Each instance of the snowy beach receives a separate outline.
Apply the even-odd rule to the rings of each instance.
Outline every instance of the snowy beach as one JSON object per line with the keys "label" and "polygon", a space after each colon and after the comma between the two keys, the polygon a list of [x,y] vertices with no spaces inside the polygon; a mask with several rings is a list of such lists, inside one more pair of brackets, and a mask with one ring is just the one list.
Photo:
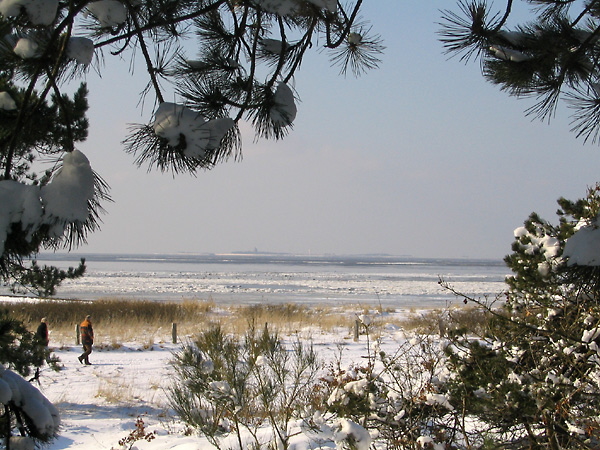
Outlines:
{"label": "snowy beach", "polygon": [[[41,391],[60,411],[62,424],[59,438],[49,446],[48,450],[84,448],[113,450],[130,447],[119,447],[119,441],[135,430],[136,419],[142,418],[146,433],[151,433],[155,437],[151,441],[139,440],[131,447],[141,450],[207,450],[213,448],[204,437],[193,434],[186,436],[186,426],[179,421],[167,404],[165,389],[172,379],[173,370],[170,364],[174,351],[179,350],[179,345],[170,343],[166,339],[146,349],[141,343],[124,343],[120,348],[97,348],[90,357],[93,365],[87,366],[79,364],[77,357],[81,352],[81,347],[67,344],[54,349],[64,368],[59,372],[43,369],[38,386]],[[361,336],[357,343],[347,329],[334,333],[322,333],[317,330],[306,330],[300,334],[303,339],[312,342],[320,359],[325,363],[333,361],[336,354],[343,348],[343,360],[347,363],[360,361],[367,355],[366,336]],[[406,337],[396,326],[386,326],[385,317],[375,318],[380,322],[382,335],[381,349],[393,352]],[[295,449],[336,448],[334,442],[315,442],[305,435],[300,434],[293,439]],[[287,336],[286,340],[289,345],[297,336]]]}

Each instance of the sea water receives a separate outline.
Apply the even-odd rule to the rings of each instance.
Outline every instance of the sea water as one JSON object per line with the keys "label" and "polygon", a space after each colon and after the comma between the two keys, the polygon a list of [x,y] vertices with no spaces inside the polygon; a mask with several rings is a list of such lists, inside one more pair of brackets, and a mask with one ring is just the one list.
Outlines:
{"label": "sea water", "polygon": [[299,303],[314,305],[344,306],[345,304],[399,308],[422,307],[443,307],[463,300],[440,286],[440,280],[450,283],[455,289],[469,296],[494,298],[505,289],[504,279],[510,272],[501,260],[456,259],[429,259],[381,255],[321,256],[253,253],[237,254],[43,254],[37,259],[40,265],[54,265],[64,268],[77,265],[80,258],[86,258],[87,272],[83,278],[63,282],[58,291],[57,297],[90,300],[105,298],[119,298],[162,301],[198,300],[226,304],[278,303]]}

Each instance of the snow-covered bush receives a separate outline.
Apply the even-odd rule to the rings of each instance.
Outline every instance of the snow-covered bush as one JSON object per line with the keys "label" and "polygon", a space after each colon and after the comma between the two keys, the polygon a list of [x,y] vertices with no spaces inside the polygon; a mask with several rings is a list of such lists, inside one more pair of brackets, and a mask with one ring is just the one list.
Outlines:
{"label": "snow-covered bush", "polygon": [[[224,334],[218,326],[201,334],[192,342],[186,343],[174,357],[173,364],[176,375],[174,382],[169,391],[170,404],[186,423],[206,436],[216,448],[265,448],[288,449],[291,436],[301,431],[293,426],[307,404],[312,404],[317,375],[320,365],[312,348],[298,341],[288,349],[277,336],[266,328],[260,333],[251,328],[243,339]],[[257,431],[266,426],[269,431],[266,435]]]}
{"label": "snow-covered bush", "polygon": [[[10,430],[16,428],[22,437],[28,437],[34,440],[46,442],[56,437],[59,429],[60,419],[58,411],[42,394],[37,388],[17,374],[0,366],[0,395],[5,408],[5,415],[4,420],[12,420]],[[1,433],[5,433],[9,428],[4,426]],[[4,434],[5,438],[9,436]]]}
{"label": "snow-covered bush", "polygon": [[12,318],[6,310],[0,310],[0,402],[3,406],[3,411],[0,417],[0,440],[9,441],[9,448],[14,449],[18,448],[33,449],[38,442],[47,442],[55,438],[58,432],[59,422],[58,413],[54,406],[29,382],[22,377],[29,377],[36,371],[30,382],[39,378],[39,369],[45,362],[52,370],[59,370],[58,364],[59,360],[51,352],[35,333],[30,332],[20,320]]}
{"label": "snow-covered bush", "polygon": [[[468,414],[477,419],[472,436],[481,435],[493,436],[498,445],[514,448],[596,448],[600,443],[600,406],[597,401],[600,391],[600,292],[599,273],[594,253],[590,259],[588,249],[593,246],[600,206],[600,187],[596,186],[589,190],[586,198],[574,202],[560,199],[559,226],[554,226],[532,214],[523,227],[516,230],[513,251],[505,260],[515,274],[507,279],[508,289],[500,298],[502,305],[494,305],[486,299],[465,298],[488,310],[490,321],[486,334],[476,339],[466,334],[456,334],[447,349],[452,377],[448,384],[454,404],[462,404]],[[578,239],[577,246],[569,246],[571,239]],[[592,239],[585,245],[581,245],[585,239]]]}
{"label": "snow-covered bush", "polygon": [[[368,449],[371,442],[378,443],[389,449],[419,449],[425,437],[440,448],[455,443],[460,432],[457,427],[462,416],[450,402],[445,385],[446,379],[445,360],[438,336],[422,336],[415,334],[408,339],[400,341],[394,354],[388,354],[378,349],[380,343],[367,341],[365,361],[360,364],[355,362],[343,368],[340,358],[329,367],[328,374],[321,379],[324,386],[325,402],[323,409],[306,416],[304,426],[307,431],[323,438],[332,436],[340,449]],[[365,431],[349,433],[350,441],[342,442],[343,430],[349,427],[344,421],[350,421],[350,429],[355,430],[359,427]],[[370,326],[365,325],[368,335]]]}

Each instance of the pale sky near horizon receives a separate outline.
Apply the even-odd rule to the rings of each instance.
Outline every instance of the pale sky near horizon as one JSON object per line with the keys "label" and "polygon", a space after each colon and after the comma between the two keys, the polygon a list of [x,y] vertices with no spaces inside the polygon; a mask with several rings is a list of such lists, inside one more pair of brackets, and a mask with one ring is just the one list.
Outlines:
{"label": "pale sky near horizon", "polygon": [[326,54],[311,51],[295,82],[301,99],[294,128],[285,141],[255,141],[252,131],[244,134],[242,162],[228,161],[195,177],[138,169],[121,145],[128,123],[149,121],[151,112],[149,104],[142,111],[136,94],[143,88],[128,74],[125,62],[105,73],[100,81],[95,73],[89,73],[91,134],[87,142],[80,147],[94,168],[110,185],[114,203],[107,204],[101,231],[90,235],[88,244],[74,250],[78,253],[147,253],[259,251],[323,254],[383,253],[421,257],[501,258],[510,252],[514,232],[533,210],[556,224],[557,197],[575,199],[585,196],[587,187],[600,180],[600,146],[578,140],[570,131],[567,106],[562,104],[557,116],[549,125],[524,116],[529,101],[513,99],[483,79],[478,63],[463,63],[444,54],[438,34],[441,9],[456,9],[456,1],[440,0],[380,1],[366,0],[362,14],[383,38],[387,48],[380,68],[359,78],[338,76],[338,68],[330,68]]}

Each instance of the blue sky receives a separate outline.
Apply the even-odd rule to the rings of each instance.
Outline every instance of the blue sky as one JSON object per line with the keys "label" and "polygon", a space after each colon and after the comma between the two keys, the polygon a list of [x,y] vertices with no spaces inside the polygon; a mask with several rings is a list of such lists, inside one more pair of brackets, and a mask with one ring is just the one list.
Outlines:
{"label": "blue sky", "polygon": [[453,0],[380,1],[366,0],[363,13],[387,45],[381,68],[358,79],[339,76],[337,68],[330,68],[326,55],[312,51],[295,81],[301,100],[294,129],[284,141],[257,141],[249,130],[244,134],[244,156],[242,162],[229,161],[195,177],[139,170],[120,146],[128,123],[148,121],[152,110],[138,106],[139,76],[129,76],[127,63],[112,64],[101,79],[89,73],[91,135],[81,149],[110,186],[115,203],[107,204],[102,227],[79,252],[135,252],[139,253],[261,251],[323,254],[383,253],[424,257],[466,257],[499,258],[510,252],[512,233],[533,210],[555,223],[556,199],[562,196],[572,199],[583,197],[587,188],[599,180],[600,147],[576,139],[569,126],[567,107],[563,106],[550,125],[524,117],[528,102],[511,98],[483,80],[477,63],[465,64],[444,54],[437,35],[440,9],[455,8]]}

